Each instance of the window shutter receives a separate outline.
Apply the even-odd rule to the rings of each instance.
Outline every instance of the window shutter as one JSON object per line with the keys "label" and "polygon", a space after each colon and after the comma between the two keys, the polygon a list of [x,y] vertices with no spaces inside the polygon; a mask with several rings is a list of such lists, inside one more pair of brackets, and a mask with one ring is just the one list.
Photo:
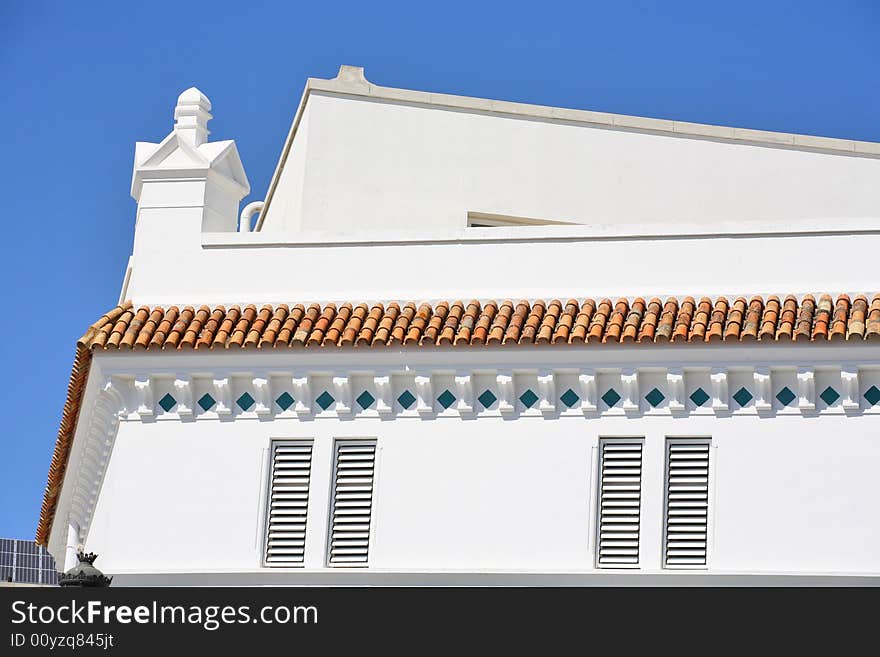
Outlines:
{"label": "window shutter", "polygon": [[665,565],[670,566],[705,566],[707,558],[708,496],[710,441],[669,441],[667,443],[666,499],[665,528]]}
{"label": "window shutter", "polygon": [[639,559],[640,506],[641,484],[642,442],[629,440],[608,440],[601,443],[599,522],[597,560],[599,567],[637,567]]}
{"label": "window shutter", "polygon": [[368,556],[376,445],[375,441],[336,442],[335,469],[329,559],[330,565],[353,566],[367,566]]}
{"label": "window shutter", "polygon": [[305,538],[312,452],[312,442],[282,442],[272,443],[272,464],[267,517],[267,527],[265,561],[267,565],[274,566],[302,565],[304,558]]}

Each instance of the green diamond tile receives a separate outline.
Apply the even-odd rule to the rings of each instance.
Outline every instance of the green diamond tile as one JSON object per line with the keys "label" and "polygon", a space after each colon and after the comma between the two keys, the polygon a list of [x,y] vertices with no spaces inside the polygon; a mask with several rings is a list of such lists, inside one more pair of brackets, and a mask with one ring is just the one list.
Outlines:
{"label": "green diamond tile", "polygon": [[245,392],[235,401],[242,410],[247,411],[254,405],[255,401],[251,395],[247,392]]}
{"label": "green diamond tile", "polygon": [[609,388],[601,397],[602,400],[609,408],[612,407],[620,401],[621,397],[613,388]]}
{"label": "green diamond tile", "polygon": [[519,398],[521,402],[526,408],[530,408],[538,401],[538,397],[531,389],[527,389]]}
{"label": "green diamond tile", "polygon": [[409,409],[415,402],[416,398],[409,390],[405,390],[398,398],[397,400],[401,407],[405,409]]}
{"label": "green diamond tile", "polygon": [[785,386],[776,394],[776,398],[783,406],[787,406],[796,399],[796,395],[786,386]]}
{"label": "green diamond tile", "polygon": [[655,387],[644,397],[652,407],[656,407],[664,401],[665,397],[660,390]]}
{"label": "green diamond tile", "polygon": [[456,396],[447,389],[442,394],[438,396],[437,400],[444,409],[448,409],[456,400]]}
{"label": "green diamond tile", "polygon": [[691,401],[698,407],[703,406],[711,397],[699,386],[690,396]]}
{"label": "green diamond tile", "polygon": [[880,402],[880,389],[873,385],[864,393],[864,397],[872,406]]}
{"label": "green diamond tile", "polygon": [[820,398],[824,401],[826,405],[830,406],[834,404],[840,397],[836,390],[829,386],[820,394]]}
{"label": "green diamond tile", "polygon": [[170,412],[171,410],[177,403],[173,396],[169,394],[165,394],[159,401],[158,403],[166,412]]}
{"label": "green diamond tile", "polygon": [[741,387],[733,396],[733,399],[738,403],[740,407],[744,407],[752,400],[753,396],[745,387]]}
{"label": "green diamond tile", "polygon": [[488,409],[497,401],[497,397],[491,390],[487,389],[482,394],[478,396],[478,401],[482,404],[484,408]]}
{"label": "green diamond tile", "polygon": [[317,397],[316,402],[320,406],[322,410],[326,410],[336,401],[333,397],[329,392],[325,390]]}
{"label": "green diamond tile", "polygon": [[569,388],[560,396],[560,400],[569,408],[573,407],[580,399],[578,395],[571,389]]}
{"label": "green diamond tile", "polygon": [[295,402],[295,398],[287,392],[283,392],[276,400],[276,402],[280,408],[284,411],[288,410]]}
{"label": "green diamond tile", "polygon": [[369,391],[365,390],[356,398],[357,403],[361,406],[362,409],[366,409],[372,405],[375,401],[374,397]]}
{"label": "green diamond tile", "polygon": [[203,410],[207,412],[214,406],[216,402],[211,395],[206,393],[199,399],[197,403]]}

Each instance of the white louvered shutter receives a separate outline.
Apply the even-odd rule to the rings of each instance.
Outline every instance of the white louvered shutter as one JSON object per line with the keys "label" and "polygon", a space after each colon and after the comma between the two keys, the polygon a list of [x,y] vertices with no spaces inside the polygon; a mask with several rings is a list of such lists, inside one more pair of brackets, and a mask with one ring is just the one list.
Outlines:
{"label": "white louvered shutter", "polygon": [[642,445],[641,441],[608,440],[603,442],[601,447],[598,552],[597,564],[601,567],[637,567],[639,560],[639,545]]}
{"label": "white louvered shutter", "polygon": [[329,558],[330,565],[351,566],[367,566],[368,556],[376,449],[376,443],[366,441],[338,442],[336,448],[335,479],[334,483]]}
{"label": "white louvered shutter", "polygon": [[668,441],[667,446],[665,555],[665,564],[669,566],[705,566],[707,555],[709,461],[710,445],[708,441],[700,442]]}
{"label": "white louvered shutter", "polygon": [[304,558],[305,538],[312,452],[312,442],[273,442],[272,453],[272,466],[268,500],[267,527],[265,561],[268,566],[281,566],[302,565]]}

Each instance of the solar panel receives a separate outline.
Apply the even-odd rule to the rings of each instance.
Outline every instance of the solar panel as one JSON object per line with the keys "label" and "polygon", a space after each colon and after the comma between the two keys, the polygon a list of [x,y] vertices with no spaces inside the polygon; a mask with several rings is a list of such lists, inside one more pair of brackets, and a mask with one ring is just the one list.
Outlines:
{"label": "solar panel", "polygon": [[5,582],[50,585],[56,585],[59,581],[54,559],[42,546],[37,545],[34,541],[2,538],[0,542],[0,580]]}

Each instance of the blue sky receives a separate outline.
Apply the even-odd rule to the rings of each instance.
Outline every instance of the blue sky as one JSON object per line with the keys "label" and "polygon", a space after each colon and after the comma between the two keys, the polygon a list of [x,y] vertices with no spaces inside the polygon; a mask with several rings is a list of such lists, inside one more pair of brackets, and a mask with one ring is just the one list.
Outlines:
{"label": "blue sky", "polygon": [[159,141],[170,130],[172,107],[181,90],[196,84],[213,102],[212,140],[235,139],[252,185],[251,200],[262,199],[307,77],[334,77],[340,63],[364,66],[369,80],[383,85],[663,118],[874,141],[880,141],[880,5],[873,0],[826,2],[783,2],[743,0],[736,2],[454,2],[212,2],[84,3],[7,0],[0,3],[0,126],[0,181],[5,216],[0,265],[5,283],[5,317],[0,322],[0,353],[4,367],[0,392],[5,423],[0,464],[0,537],[32,538],[78,336],[117,300],[132,240],[135,205],[129,194],[134,141]]}

